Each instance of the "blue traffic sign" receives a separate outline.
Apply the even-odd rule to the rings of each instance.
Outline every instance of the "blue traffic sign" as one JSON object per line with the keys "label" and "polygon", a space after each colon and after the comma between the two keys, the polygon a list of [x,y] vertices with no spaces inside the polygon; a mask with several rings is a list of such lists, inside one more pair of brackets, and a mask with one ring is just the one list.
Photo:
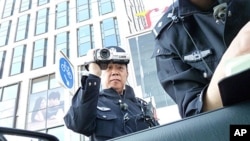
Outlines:
{"label": "blue traffic sign", "polygon": [[61,59],[60,57],[59,64],[59,70],[61,78],[65,86],[70,89],[72,88],[74,83],[73,72],[70,64],[66,59],[62,57]]}

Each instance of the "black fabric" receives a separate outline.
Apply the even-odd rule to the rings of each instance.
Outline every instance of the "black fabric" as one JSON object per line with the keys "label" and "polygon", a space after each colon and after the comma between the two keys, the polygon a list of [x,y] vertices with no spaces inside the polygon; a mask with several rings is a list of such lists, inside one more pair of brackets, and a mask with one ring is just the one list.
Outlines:
{"label": "black fabric", "polygon": [[242,72],[225,78],[219,82],[219,88],[222,100],[223,105],[226,106],[230,105],[250,99],[250,69],[249,69]]}
{"label": "black fabric", "polygon": [[[94,75],[90,74],[86,77],[82,77],[81,83],[84,85],[76,91],[72,100],[72,104],[69,109],[64,118],[64,121],[67,128],[72,130],[75,132],[82,134],[86,136],[90,136],[91,141],[102,141],[134,132],[149,128],[152,126],[144,117],[141,105],[136,99],[134,91],[132,87],[126,85],[123,95],[119,95],[115,90],[111,88],[100,91],[100,87],[101,79]],[[126,104],[128,107],[125,109],[121,108],[121,104]]]}

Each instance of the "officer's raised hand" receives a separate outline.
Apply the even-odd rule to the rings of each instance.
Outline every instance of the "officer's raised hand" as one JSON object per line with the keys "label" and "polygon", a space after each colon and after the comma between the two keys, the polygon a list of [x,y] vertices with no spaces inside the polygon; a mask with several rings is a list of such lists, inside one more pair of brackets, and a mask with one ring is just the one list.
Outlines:
{"label": "officer's raised hand", "polygon": [[89,73],[100,77],[101,75],[101,70],[100,66],[96,63],[95,64],[94,54],[96,50],[97,49],[93,49],[89,50],[87,54],[86,59],[88,63],[88,69]]}

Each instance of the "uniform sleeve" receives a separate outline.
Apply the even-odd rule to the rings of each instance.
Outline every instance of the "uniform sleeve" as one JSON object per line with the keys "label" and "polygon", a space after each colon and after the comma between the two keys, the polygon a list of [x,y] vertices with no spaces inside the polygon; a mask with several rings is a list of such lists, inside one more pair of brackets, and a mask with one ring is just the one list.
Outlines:
{"label": "uniform sleeve", "polygon": [[175,21],[173,19],[174,15],[169,17],[169,13],[165,13],[164,15],[155,26],[154,31],[157,31],[155,35],[155,46],[154,51],[152,57],[155,58],[158,78],[161,84],[165,91],[175,102],[178,106],[179,112],[182,118],[197,114],[201,112],[203,104],[203,96],[207,86],[209,84],[209,80],[203,77],[203,72],[199,71],[204,69],[202,68],[197,69],[194,67],[203,67],[200,62],[192,62],[193,64],[189,64],[183,60],[184,53],[191,51],[190,46],[192,42],[188,43],[189,36],[183,32],[183,26],[181,22]]}
{"label": "uniform sleeve", "polygon": [[81,78],[84,85],[78,89],[74,96],[72,100],[72,104],[64,118],[65,123],[67,127],[68,128],[76,132],[89,136],[93,133],[96,125],[95,121],[96,119],[96,110],[100,86],[100,78],[96,76],[90,74],[88,77],[85,76]]}
{"label": "uniform sleeve", "polygon": [[[156,41],[155,52],[154,56],[155,56],[157,71],[158,78],[162,86],[168,95],[175,101],[178,106],[179,112],[182,117],[186,117],[200,113],[202,109],[203,101],[203,94],[206,89],[208,83],[208,80],[204,78],[202,73],[196,69],[183,62],[179,55],[172,50],[168,48],[161,46],[161,44],[165,44],[168,45],[168,43],[162,43]],[[166,41],[166,39],[161,39],[162,41]]]}

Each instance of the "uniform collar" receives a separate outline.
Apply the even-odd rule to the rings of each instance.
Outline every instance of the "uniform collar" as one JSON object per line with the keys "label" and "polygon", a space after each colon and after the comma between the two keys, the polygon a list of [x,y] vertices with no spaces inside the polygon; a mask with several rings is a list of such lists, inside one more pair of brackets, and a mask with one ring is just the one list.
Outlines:
{"label": "uniform collar", "polygon": [[[120,95],[112,88],[108,88],[110,89],[105,89],[100,92],[100,95],[105,95],[110,97],[119,98],[120,98]],[[135,98],[135,95],[133,90],[132,87],[131,87],[127,85],[125,87],[124,93],[124,97],[129,98],[127,99],[131,99]]]}

